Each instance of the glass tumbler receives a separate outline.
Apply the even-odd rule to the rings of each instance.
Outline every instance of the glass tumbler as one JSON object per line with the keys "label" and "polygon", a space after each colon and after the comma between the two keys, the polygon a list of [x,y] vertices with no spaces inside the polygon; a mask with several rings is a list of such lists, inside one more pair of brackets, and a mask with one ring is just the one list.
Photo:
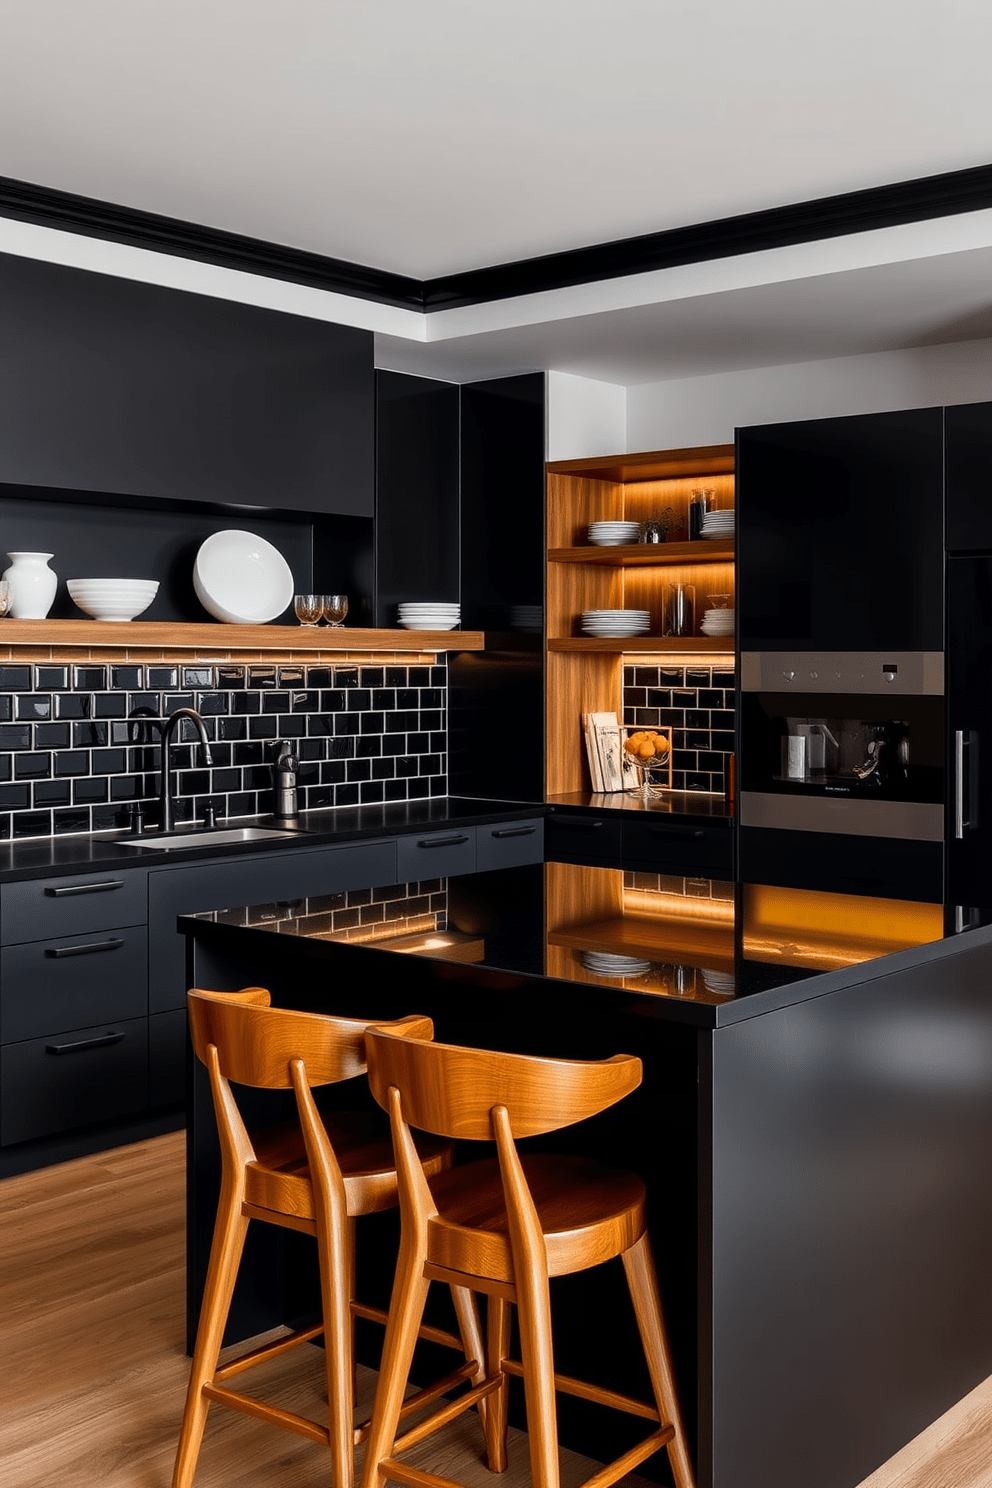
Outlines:
{"label": "glass tumbler", "polygon": [[296,616],[301,625],[305,627],[315,627],[321,618],[322,606],[322,597],[318,595],[304,594],[294,595],[294,608]]}
{"label": "glass tumbler", "polygon": [[323,620],[331,627],[338,628],[342,626],[348,612],[348,597],[344,595],[322,595],[321,600],[321,608]]}

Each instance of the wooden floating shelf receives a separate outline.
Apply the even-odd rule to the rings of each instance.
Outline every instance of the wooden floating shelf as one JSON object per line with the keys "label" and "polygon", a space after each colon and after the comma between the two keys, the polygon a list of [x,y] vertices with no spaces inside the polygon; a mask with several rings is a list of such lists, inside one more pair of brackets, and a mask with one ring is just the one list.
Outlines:
{"label": "wooden floating shelf", "polygon": [[250,625],[140,621],[104,622],[89,620],[0,620],[0,646],[19,645],[126,649],[235,650],[378,652],[414,652],[483,651],[486,637],[482,631],[437,631],[394,629],[307,627],[287,625]]}
{"label": "wooden floating shelf", "polygon": [[643,957],[651,960],[692,965],[728,971],[734,970],[734,933],[732,924],[698,928],[679,922],[626,915],[610,917],[548,932],[548,944],[581,951],[591,950]]}
{"label": "wooden floating shelf", "polygon": [[655,567],[696,565],[733,562],[736,545],[733,540],[708,539],[691,542],[602,546],[592,545],[549,549],[548,562],[583,564],[608,567]]}
{"label": "wooden floating shelf", "polygon": [[614,638],[576,637],[548,639],[548,651],[566,653],[596,653],[701,654],[734,654],[735,640],[733,634],[726,637],[696,637],[676,638],[643,636]]}

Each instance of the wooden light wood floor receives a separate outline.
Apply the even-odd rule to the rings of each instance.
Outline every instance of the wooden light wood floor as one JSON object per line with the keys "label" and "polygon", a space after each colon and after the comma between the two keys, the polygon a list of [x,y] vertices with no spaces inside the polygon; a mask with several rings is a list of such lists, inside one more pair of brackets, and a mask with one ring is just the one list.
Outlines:
{"label": "wooden light wood floor", "polygon": [[[184,1139],[175,1134],[0,1182],[0,1483],[12,1488],[169,1488],[188,1369],[184,1352]],[[326,1454],[310,1443],[216,1407],[211,1412],[195,1488],[293,1488],[330,1483]],[[990,1380],[866,1481],[860,1488],[992,1488],[992,1385]],[[481,1465],[478,1423],[471,1414],[442,1439],[426,1443],[409,1459],[461,1480],[470,1488],[522,1488],[529,1480],[525,1437],[514,1432],[507,1475],[496,1478]],[[257,1373],[259,1393],[318,1418],[322,1407],[322,1356],[305,1348]],[[563,1452],[562,1488],[574,1488],[592,1469],[583,1458]],[[361,1371],[360,1408],[370,1402],[374,1375]],[[645,1488],[643,1480],[627,1479],[627,1488]]]}

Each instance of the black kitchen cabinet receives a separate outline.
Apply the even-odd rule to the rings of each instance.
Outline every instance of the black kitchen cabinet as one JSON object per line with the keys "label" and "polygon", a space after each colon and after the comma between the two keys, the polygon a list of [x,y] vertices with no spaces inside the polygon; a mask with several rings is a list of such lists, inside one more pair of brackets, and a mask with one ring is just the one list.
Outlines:
{"label": "black kitchen cabinet", "polygon": [[714,825],[703,825],[697,822],[681,822],[667,815],[656,815],[647,812],[626,817],[622,823],[622,860],[625,867],[669,874],[703,877],[728,881],[733,879],[733,835],[731,818]]}
{"label": "black kitchen cabinet", "polygon": [[945,408],[945,468],[946,544],[949,552],[992,551],[992,402],[986,402]]}
{"label": "black kitchen cabinet", "polygon": [[943,411],[937,408],[754,427],[737,431],[738,582],[737,606],[742,651],[875,651],[886,647],[906,651],[942,650],[943,456]]}
{"label": "black kitchen cabinet", "polygon": [[947,705],[949,780],[947,820],[947,902],[959,910],[962,924],[972,923],[971,910],[992,910],[992,695],[988,681],[992,672],[992,556],[950,557],[947,562]]}
{"label": "black kitchen cabinet", "polygon": [[374,404],[372,333],[215,298],[7,255],[0,255],[0,482],[18,486],[372,517],[374,497]]}

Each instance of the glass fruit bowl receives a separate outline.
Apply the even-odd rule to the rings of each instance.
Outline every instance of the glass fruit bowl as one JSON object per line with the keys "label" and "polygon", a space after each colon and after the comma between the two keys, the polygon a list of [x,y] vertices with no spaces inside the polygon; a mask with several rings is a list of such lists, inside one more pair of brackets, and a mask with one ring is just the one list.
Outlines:
{"label": "glass fruit bowl", "polygon": [[672,728],[628,726],[623,729],[621,744],[625,766],[633,768],[637,776],[637,785],[628,787],[630,793],[646,796],[656,796],[671,788],[672,776]]}

